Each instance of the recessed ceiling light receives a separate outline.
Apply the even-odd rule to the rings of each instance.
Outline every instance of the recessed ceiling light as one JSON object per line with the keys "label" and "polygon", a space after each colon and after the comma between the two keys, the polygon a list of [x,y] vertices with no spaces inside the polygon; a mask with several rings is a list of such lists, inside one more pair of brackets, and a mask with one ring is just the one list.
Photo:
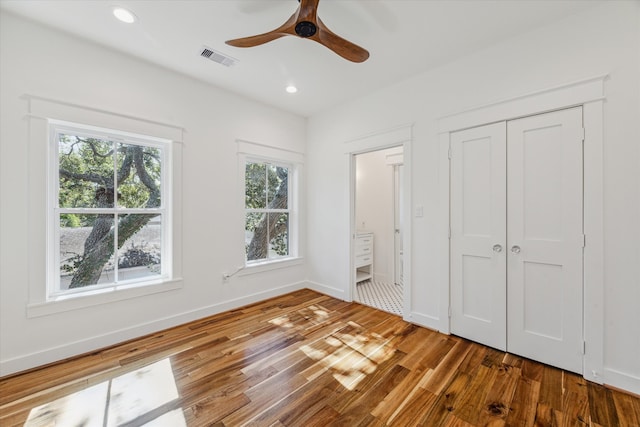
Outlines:
{"label": "recessed ceiling light", "polygon": [[114,16],[119,20],[125,23],[134,23],[136,20],[136,16],[130,11],[124,8],[120,7],[114,7],[113,12]]}
{"label": "recessed ceiling light", "polygon": [[299,90],[294,85],[290,85],[286,87],[286,90],[287,92],[292,94],[297,92]]}

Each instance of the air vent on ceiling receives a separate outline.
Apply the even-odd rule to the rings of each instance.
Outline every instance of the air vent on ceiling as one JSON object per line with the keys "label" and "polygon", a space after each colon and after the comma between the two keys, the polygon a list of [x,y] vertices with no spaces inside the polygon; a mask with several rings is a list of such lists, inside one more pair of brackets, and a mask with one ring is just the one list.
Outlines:
{"label": "air vent on ceiling", "polygon": [[208,59],[212,61],[223,65],[227,67],[233,66],[237,61],[236,59],[221,53],[212,49],[208,47],[204,46],[200,52],[200,56]]}

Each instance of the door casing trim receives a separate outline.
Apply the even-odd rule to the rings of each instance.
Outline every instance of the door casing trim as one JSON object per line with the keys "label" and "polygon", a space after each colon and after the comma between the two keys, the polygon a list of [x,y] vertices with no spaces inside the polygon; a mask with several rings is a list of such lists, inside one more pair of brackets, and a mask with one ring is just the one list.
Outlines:
{"label": "door casing trim", "polygon": [[584,148],[584,197],[583,201],[584,227],[587,243],[584,249],[583,278],[583,337],[585,344],[583,363],[583,378],[602,385],[604,378],[604,258],[603,254],[604,242],[603,211],[604,207],[603,166],[603,135],[605,85],[608,75],[601,75],[555,86],[531,93],[478,106],[444,116],[438,120],[438,146],[439,209],[437,237],[440,257],[438,261],[439,309],[437,324],[441,332],[450,334],[450,219],[450,133],[456,131],[497,122],[510,120],[577,106],[583,106],[583,125],[585,129]]}

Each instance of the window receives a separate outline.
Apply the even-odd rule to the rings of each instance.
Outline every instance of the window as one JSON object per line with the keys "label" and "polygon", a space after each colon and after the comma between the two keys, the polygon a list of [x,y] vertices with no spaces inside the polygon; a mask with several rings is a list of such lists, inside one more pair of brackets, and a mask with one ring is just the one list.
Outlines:
{"label": "window", "polygon": [[247,160],[245,164],[245,252],[247,266],[253,263],[266,262],[291,257],[295,255],[291,242],[292,204],[291,196],[292,192],[292,176],[293,166],[280,164],[257,160]]}
{"label": "window", "polygon": [[171,145],[165,140],[103,129],[51,121],[50,126],[51,156],[49,237],[50,241],[48,299],[55,299],[62,296],[104,292],[144,284],[156,283],[171,277],[170,222],[168,206],[170,197],[169,180]]}

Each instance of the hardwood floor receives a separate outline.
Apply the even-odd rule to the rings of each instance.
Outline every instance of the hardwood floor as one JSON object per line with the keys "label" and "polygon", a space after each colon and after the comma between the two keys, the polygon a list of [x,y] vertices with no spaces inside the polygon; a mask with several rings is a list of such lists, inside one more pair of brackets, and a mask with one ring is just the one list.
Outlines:
{"label": "hardwood floor", "polygon": [[187,426],[431,426],[640,426],[640,399],[584,381],[580,376],[404,322],[398,317],[354,303],[346,303],[307,289],[148,336],[64,362],[0,380],[0,426]]}

